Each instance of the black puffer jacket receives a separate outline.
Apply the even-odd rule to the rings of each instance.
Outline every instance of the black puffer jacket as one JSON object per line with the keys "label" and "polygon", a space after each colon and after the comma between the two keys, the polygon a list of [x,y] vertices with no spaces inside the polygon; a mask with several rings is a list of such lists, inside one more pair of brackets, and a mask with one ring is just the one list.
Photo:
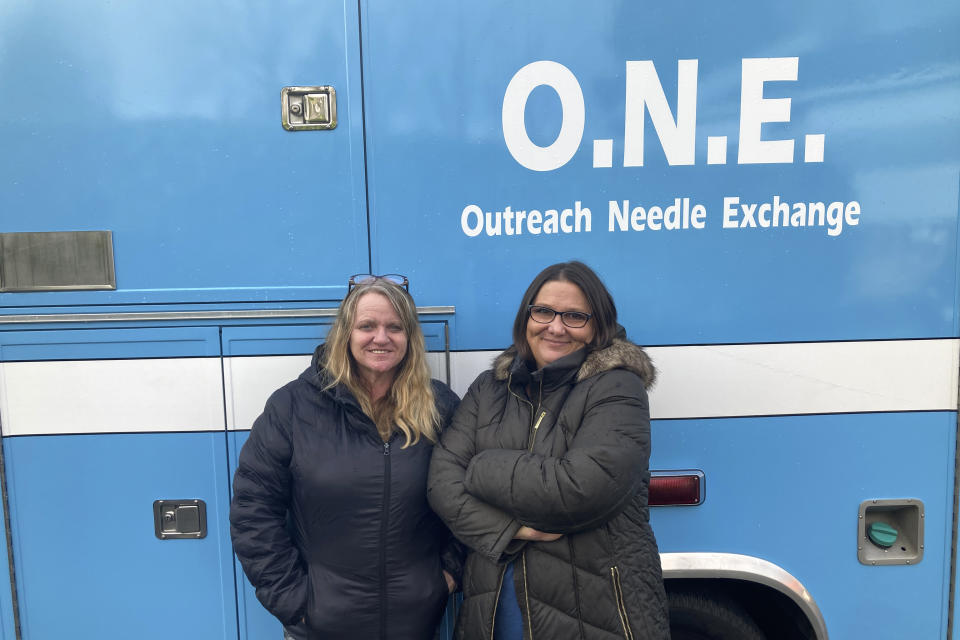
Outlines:
{"label": "black puffer jacket", "polygon": [[[313,364],[299,378],[273,393],[240,453],[230,513],[233,547],[263,606],[286,625],[298,624],[305,615],[308,636],[329,640],[346,639],[415,640],[432,638],[449,593],[441,569],[460,577],[460,560],[452,537],[426,503],[426,478],[433,445],[423,437],[417,444],[402,449],[404,438],[398,432],[385,444],[372,421],[362,412],[354,396],[342,385],[325,391],[318,363],[322,346],[314,355]],[[433,391],[445,426],[459,401],[446,385],[434,380]]]}
{"label": "black puffer jacket", "polygon": [[[457,537],[471,548],[464,574],[464,601],[457,627],[458,639],[490,639],[505,563],[513,560],[515,587],[523,617],[525,640],[603,639],[662,640],[669,638],[668,615],[657,545],[648,521],[650,430],[646,388],[656,373],[646,354],[634,344],[618,339],[608,348],[591,352],[581,349],[532,374],[511,348],[498,357],[493,367],[474,382],[433,454],[428,499]],[[555,542],[525,542],[511,539],[522,524],[546,532],[565,534]]]}

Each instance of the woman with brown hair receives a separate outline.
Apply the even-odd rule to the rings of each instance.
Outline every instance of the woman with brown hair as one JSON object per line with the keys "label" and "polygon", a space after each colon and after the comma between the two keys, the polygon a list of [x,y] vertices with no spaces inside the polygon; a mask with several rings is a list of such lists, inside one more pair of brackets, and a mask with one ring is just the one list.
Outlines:
{"label": "woman with brown hair", "polygon": [[668,614],[657,545],[648,521],[650,431],[647,389],[655,379],[655,369],[643,349],[625,339],[612,297],[593,270],[578,261],[547,266],[531,283],[521,301],[513,327],[513,345],[496,358],[492,368],[474,381],[432,457],[429,486],[429,502],[458,538],[470,547],[463,578],[464,599],[457,624],[456,639],[533,640],[668,640]]}

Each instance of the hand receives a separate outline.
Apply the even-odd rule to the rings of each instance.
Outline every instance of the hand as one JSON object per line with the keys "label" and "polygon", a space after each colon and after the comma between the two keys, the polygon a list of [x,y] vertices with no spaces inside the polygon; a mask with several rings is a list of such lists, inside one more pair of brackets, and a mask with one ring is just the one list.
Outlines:
{"label": "hand", "polygon": [[517,539],[540,542],[550,542],[559,539],[564,534],[559,534],[542,532],[526,526],[522,526],[513,537]]}
{"label": "hand", "polygon": [[444,570],[442,572],[447,584],[449,594],[453,594],[457,587],[457,583],[450,573]]}

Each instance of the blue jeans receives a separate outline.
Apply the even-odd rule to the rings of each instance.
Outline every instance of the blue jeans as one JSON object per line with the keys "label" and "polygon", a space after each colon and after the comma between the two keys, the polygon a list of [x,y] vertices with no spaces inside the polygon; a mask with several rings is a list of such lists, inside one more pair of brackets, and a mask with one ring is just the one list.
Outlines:
{"label": "blue jeans", "polygon": [[494,626],[494,640],[523,640],[523,625],[522,614],[519,606],[514,583],[514,566],[510,564],[506,568],[496,610]]}

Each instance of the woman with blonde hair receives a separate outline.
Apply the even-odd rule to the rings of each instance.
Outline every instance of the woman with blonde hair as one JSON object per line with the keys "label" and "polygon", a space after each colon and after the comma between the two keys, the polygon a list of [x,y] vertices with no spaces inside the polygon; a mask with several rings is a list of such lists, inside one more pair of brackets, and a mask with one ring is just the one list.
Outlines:
{"label": "woman with blonde hair", "polygon": [[458,546],[426,503],[426,479],[432,447],[459,401],[446,385],[430,378],[423,337],[405,276],[351,276],[349,289],[324,344],[316,348],[310,368],[271,395],[240,454],[230,514],[232,540],[237,555],[263,606],[283,623],[285,638],[401,639],[432,638],[448,597],[459,579],[461,559]]}

